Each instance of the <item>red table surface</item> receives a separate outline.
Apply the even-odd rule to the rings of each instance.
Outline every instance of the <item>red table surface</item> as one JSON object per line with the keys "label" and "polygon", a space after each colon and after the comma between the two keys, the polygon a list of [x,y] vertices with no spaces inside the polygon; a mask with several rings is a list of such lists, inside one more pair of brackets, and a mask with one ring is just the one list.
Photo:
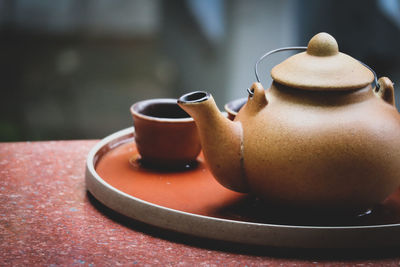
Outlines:
{"label": "red table surface", "polygon": [[155,266],[246,266],[291,265],[301,266],[320,265],[336,266],[370,264],[393,266],[400,266],[400,249],[364,250],[307,250],[252,247],[197,238],[156,228],[128,218],[114,212],[103,205],[87,192],[84,179],[86,158],[89,151],[98,141],[65,141],[0,143],[0,266],[74,265],[81,266],[116,266],[120,265]]}

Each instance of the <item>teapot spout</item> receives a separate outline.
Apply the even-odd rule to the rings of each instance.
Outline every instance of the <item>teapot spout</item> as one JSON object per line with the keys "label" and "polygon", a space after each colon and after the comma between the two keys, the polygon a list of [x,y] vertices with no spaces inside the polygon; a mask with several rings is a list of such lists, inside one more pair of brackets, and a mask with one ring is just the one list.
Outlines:
{"label": "teapot spout", "polygon": [[178,100],[178,105],[190,115],[194,120],[196,124],[201,142],[204,156],[207,163],[212,173],[218,182],[225,187],[238,192],[248,192],[248,186],[243,166],[243,134],[241,122],[232,122],[220,112],[211,94],[201,91],[197,91],[183,95]]}

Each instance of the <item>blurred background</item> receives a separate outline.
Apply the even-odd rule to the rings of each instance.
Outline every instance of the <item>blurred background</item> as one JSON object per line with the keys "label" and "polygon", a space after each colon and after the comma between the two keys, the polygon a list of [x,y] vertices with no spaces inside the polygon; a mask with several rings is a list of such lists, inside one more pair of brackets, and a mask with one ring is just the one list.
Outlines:
{"label": "blurred background", "polygon": [[[328,0],[274,0],[106,0],[43,0],[39,1],[21,0],[0,0],[0,75],[1,81],[0,114],[0,141],[83,139],[101,138],[114,132],[132,125],[129,107],[135,102],[143,99],[165,97],[177,98],[184,93],[196,90],[206,90],[212,93],[221,110],[227,101],[246,96],[246,90],[255,80],[253,69],[254,63],[263,53],[282,46],[305,45],[314,34],[323,31],[330,33],[337,39],[341,51],[363,61],[374,69],[379,76],[387,76],[400,86],[400,0],[367,0],[362,1]],[[262,82],[267,89],[271,82],[269,70],[291,54],[282,53],[274,56],[260,66]],[[396,102],[400,102],[398,89]]]}

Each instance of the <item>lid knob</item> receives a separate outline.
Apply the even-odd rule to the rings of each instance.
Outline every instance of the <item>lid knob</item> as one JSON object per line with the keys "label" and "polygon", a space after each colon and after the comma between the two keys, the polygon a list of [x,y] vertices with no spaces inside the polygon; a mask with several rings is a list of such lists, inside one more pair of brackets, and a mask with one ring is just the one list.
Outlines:
{"label": "lid knob", "polygon": [[331,56],[336,54],[339,52],[338,45],[335,39],[330,34],[323,32],[321,32],[314,36],[309,42],[307,48],[307,53],[314,56]]}

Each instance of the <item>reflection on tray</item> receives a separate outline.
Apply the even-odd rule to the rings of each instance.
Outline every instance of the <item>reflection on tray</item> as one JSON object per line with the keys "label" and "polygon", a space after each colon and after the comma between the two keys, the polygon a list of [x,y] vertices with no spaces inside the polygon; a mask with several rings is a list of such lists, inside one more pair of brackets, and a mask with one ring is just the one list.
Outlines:
{"label": "reflection on tray", "polygon": [[276,207],[264,203],[259,199],[253,196],[246,196],[237,200],[229,205],[222,207],[213,215],[217,217],[230,219],[249,222],[263,223],[285,225],[308,226],[358,226],[367,225],[394,224],[400,222],[400,189],[392,195],[383,203],[375,207],[360,214],[356,214],[318,213],[312,211],[306,212],[303,210],[289,210]]}

